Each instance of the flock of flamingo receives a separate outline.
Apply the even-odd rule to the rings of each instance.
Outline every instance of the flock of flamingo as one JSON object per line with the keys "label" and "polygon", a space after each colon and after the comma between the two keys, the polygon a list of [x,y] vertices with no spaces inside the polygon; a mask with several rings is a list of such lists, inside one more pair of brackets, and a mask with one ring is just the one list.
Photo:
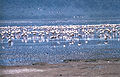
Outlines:
{"label": "flock of flamingo", "polygon": [[[0,27],[0,42],[2,43],[6,42],[10,45],[12,45],[14,40],[21,40],[23,42],[27,43],[32,40],[33,42],[34,43],[39,42],[37,43],[46,42],[53,41],[57,41],[58,44],[60,44],[59,40],[60,41],[67,41],[69,44],[70,45],[74,44],[77,40],[78,42],[78,44],[76,45],[80,46],[81,44],[80,40],[85,40],[85,43],[88,43],[88,40],[93,39],[104,40],[104,44],[108,44],[108,40],[117,39],[119,42],[120,38],[120,24],[102,24],[98,25],[68,25],[52,26],[12,26]],[[65,47],[65,45],[62,46]]]}

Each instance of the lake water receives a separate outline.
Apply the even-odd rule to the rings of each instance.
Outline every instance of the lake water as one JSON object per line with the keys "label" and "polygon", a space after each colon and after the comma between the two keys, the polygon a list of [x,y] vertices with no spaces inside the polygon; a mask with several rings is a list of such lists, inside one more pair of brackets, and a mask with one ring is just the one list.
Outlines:
{"label": "lake water", "polygon": [[49,26],[8,26],[0,27],[0,65],[14,66],[15,65],[30,65],[34,63],[41,62],[46,62],[51,64],[54,63],[59,63],[64,61],[62,60],[71,59],[94,59],[113,58],[120,58],[120,25],[118,24],[103,24],[101,25],[73,25]]}

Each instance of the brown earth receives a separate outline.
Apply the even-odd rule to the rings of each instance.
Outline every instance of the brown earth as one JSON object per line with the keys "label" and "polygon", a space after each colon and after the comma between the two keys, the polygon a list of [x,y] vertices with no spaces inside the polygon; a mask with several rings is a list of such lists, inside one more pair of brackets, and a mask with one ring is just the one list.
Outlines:
{"label": "brown earth", "polygon": [[120,61],[108,61],[101,60],[93,62],[89,61],[75,61],[77,62],[72,61],[64,63],[58,64],[50,64],[40,63],[32,65],[26,66],[1,66],[0,69],[0,77],[120,77]]}

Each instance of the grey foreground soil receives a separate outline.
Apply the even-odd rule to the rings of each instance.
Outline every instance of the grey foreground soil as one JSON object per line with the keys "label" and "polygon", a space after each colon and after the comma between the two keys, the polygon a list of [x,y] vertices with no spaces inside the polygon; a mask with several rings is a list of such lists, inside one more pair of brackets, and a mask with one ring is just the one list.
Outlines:
{"label": "grey foreground soil", "polygon": [[1,66],[0,69],[0,77],[120,77],[120,61],[118,60],[111,61],[107,60],[100,60],[98,61],[71,61],[63,63],[57,64],[51,64],[39,63],[27,66]]}

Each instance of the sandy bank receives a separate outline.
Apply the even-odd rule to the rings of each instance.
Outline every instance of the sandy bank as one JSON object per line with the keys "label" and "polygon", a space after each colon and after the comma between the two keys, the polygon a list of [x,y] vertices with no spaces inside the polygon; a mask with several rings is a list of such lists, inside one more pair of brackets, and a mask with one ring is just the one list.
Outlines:
{"label": "sandy bank", "polygon": [[27,66],[18,66],[8,67],[10,66],[6,67],[0,67],[0,77],[120,77],[120,61],[108,61],[101,60],[93,62],[89,61],[86,62],[80,61],[75,62],[73,61],[65,63],[57,64],[38,64]]}

